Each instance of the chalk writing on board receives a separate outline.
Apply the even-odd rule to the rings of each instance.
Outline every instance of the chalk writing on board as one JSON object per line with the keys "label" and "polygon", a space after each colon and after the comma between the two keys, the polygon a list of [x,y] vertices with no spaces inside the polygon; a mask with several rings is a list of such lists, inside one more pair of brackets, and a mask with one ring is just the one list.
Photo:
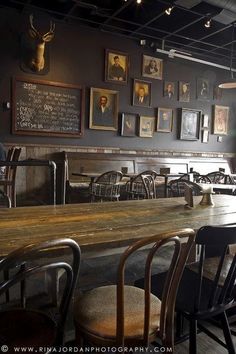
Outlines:
{"label": "chalk writing on board", "polygon": [[82,136],[82,119],[83,91],[81,87],[72,85],[38,81],[31,81],[20,79],[15,79],[13,87],[13,132],[19,134],[32,134],[44,135],[48,134],[53,135],[65,135]]}

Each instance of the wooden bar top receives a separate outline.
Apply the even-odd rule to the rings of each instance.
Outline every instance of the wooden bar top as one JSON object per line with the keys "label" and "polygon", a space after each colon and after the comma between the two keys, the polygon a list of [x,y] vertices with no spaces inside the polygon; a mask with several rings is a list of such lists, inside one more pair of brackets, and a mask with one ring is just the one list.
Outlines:
{"label": "wooden bar top", "polygon": [[68,237],[72,238],[79,243],[79,245],[88,250],[90,246],[99,245],[102,247],[116,247],[125,245],[134,240],[185,227],[197,229],[202,226],[209,224],[216,225],[232,223],[236,222],[236,197],[228,195],[214,195],[213,198],[215,204],[214,207],[208,206],[201,206],[199,203],[202,197],[193,197],[196,205],[194,209],[186,209],[184,198],[163,198],[152,200],[124,201],[115,202],[72,204],[52,206],[45,206],[23,207],[8,209],[4,208],[0,209],[0,256],[4,255],[16,248],[26,244],[64,237]]}

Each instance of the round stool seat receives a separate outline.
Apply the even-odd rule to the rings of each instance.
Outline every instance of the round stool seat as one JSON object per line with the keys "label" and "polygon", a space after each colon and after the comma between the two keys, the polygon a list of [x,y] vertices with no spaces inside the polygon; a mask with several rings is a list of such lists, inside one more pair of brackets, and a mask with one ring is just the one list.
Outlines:
{"label": "round stool seat", "polygon": [[[116,285],[113,285],[96,288],[79,297],[75,304],[74,312],[75,320],[75,326],[79,328],[78,331],[86,331],[94,335],[104,338],[116,338],[116,311],[117,307],[116,298]],[[124,332],[125,338],[136,338],[143,337],[144,317],[144,290],[133,286],[124,286]],[[150,335],[154,334],[159,328],[160,317],[161,301],[155,296],[151,294]]]}

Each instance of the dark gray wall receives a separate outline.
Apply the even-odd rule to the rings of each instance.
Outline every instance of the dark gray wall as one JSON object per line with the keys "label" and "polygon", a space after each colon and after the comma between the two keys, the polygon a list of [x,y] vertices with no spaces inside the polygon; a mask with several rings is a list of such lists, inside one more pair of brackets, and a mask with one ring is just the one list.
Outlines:
{"label": "dark gray wall", "polygon": [[[26,30],[28,23],[28,14],[17,14],[1,9],[0,16],[0,46],[1,50],[0,69],[0,105],[1,109],[0,126],[0,139],[4,142],[93,146],[104,146],[139,149],[159,149],[185,151],[212,151],[235,152],[235,139],[236,125],[235,114],[236,110],[235,95],[235,90],[224,90],[222,100],[213,100],[213,85],[229,75],[226,71],[212,67],[179,59],[173,59],[153,53],[151,49],[140,47],[137,42],[100,31],[72,25],[56,23],[56,32],[54,40],[50,44],[50,72],[45,76],[24,73],[20,68],[20,34]],[[11,99],[11,79],[16,76],[26,78],[40,79],[82,85],[85,89],[84,136],[80,139],[70,138],[11,135],[11,111],[4,110],[2,103]],[[136,137],[132,138],[122,137],[116,132],[94,130],[88,129],[89,105],[89,97],[90,87],[105,88],[119,91],[119,112],[127,112],[151,116],[156,116],[158,107],[169,107],[174,109],[174,121],[172,133],[155,132],[153,138],[144,138]],[[177,112],[180,107],[199,109],[210,117],[210,130],[212,134],[212,110],[214,104],[230,106],[229,136],[223,136],[223,143],[217,142],[217,135],[210,134],[209,144],[201,143],[201,138],[197,141],[178,141],[178,130],[179,118]],[[175,82],[175,96],[173,101],[163,97],[163,81],[157,80],[152,80],[152,108],[141,108],[132,106],[132,87],[134,78],[148,80],[141,77],[142,54],[152,55],[164,59],[164,80]],[[126,52],[130,55],[130,73],[127,85],[110,84],[104,81],[105,48]],[[196,77],[205,77],[211,81],[211,101],[200,101],[196,99]],[[191,82],[191,103],[180,103],[177,99],[177,85],[179,80]]]}

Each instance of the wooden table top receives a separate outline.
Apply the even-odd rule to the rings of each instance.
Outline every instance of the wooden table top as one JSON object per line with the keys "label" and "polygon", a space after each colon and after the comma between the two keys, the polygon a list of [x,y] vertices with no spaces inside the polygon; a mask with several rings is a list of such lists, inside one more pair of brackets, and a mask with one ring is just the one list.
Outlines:
{"label": "wooden table top", "polygon": [[0,208],[0,256],[4,255],[16,248],[26,244],[64,237],[69,237],[74,239],[81,246],[87,250],[92,246],[111,247],[123,246],[135,240],[164,232],[187,227],[197,229],[202,226],[209,224],[216,225],[232,223],[236,222],[236,197],[228,195],[213,195],[215,207],[198,205],[202,197],[193,197],[197,207],[193,209],[186,209],[184,198],[163,198],[152,200],[147,200],[94,203],[72,204],[52,206],[45,206],[23,207],[8,209]]}

